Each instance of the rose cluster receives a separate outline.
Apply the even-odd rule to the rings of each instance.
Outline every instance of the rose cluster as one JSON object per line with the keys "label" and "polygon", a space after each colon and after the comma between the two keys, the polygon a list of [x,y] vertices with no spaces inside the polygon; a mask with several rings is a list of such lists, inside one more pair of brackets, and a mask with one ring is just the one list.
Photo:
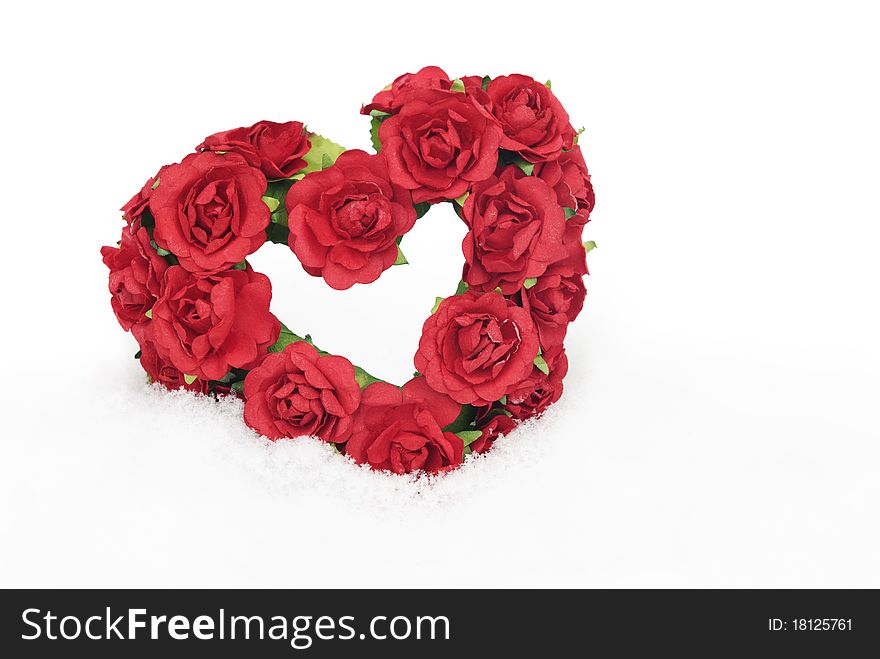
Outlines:
{"label": "rose cluster", "polygon": [[[400,474],[421,471],[434,474],[456,468],[470,453],[483,453],[520,421],[538,415],[559,399],[568,365],[563,344],[568,325],[579,315],[585,300],[586,253],[592,245],[581,237],[595,202],[590,177],[568,115],[547,84],[523,75],[451,78],[439,67],[400,76],[361,110],[370,117],[374,154],[344,148],[296,123],[260,122],[209,136],[178,163],[163,166],[122,209],[124,224],[118,245],[100,250],[108,268],[112,308],[122,328],[133,333],[140,347],[136,356],[152,382],[205,394],[243,397],[245,423],[271,440],[311,435],[328,442],[356,462]],[[373,282],[392,266],[406,263],[399,242],[433,203],[450,203],[468,229],[462,245],[464,266],[456,294],[439,300],[424,326],[414,360],[416,375],[400,388],[370,375],[344,357],[328,354],[288,329],[270,312],[271,286],[268,277],[253,270],[246,258],[267,242],[286,244],[306,271],[336,290]]]}

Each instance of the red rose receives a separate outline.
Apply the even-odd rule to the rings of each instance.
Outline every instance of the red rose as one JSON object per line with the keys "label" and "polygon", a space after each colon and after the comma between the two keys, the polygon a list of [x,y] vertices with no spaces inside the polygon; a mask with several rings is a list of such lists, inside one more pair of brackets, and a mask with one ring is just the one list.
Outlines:
{"label": "red rose", "polygon": [[270,211],[262,199],[267,187],[266,179],[260,170],[248,165],[242,156],[231,153],[221,155],[209,152],[188,155],[180,164],[168,166],[162,173],[159,185],[151,194],[150,209],[155,219],[154,239],[159,246],[173,253],[183,268],[192,272],[216,272],[233,266],[258,249],[266,240],[266,229],[270,220]]}
{"label": "red rose", "polygon": [[550,405],[558,401],[562,394],[563,388],[563,379],[567,373],[568,363],[564,348],[560,345],[542,355],[549,368],[549,374],[544,373],[535,366],[531,374],[507,395],[507,402],[502,406],[517,420],[523,420],[540,414]]}
{"label": "red rose", "polygon": [[462,217],[470,229],[462,244],[465,260],[463,279],[474,289],[486,291],[500,287],[504,294],[511,295],[522,287],[526,279],[541,276],[549,264],[563,257],[562,239],[566,224],[564,211],[558,203],[554,192],[547,183],[538,177],[517,175],[519,168],[512,164],[504,170],[499,178],[494,176],[474,186],[462,209]]}
{"label": "red rose", "polygon": [[398,255],[397,239],[413,227],[416,217],[410,194],[406,189],[389,181],[385,160],[359,150],[345,151],[330,168],[310,173],[289,189],[286,199],[288,213],[289,245],[309,275],[322,276],[333,289],[346,289],[357,283],[375,282],[382,272],[393,265]]}
{"label": "red rose", "polygon": [[312,147],[304,126],[301,122],[291,122],[279,123],[268,121],[260,121],[247,128],[243,127],[217,133],[206,138],[195,150],[199,151],[208,150],[216,152],[233,152],[241,155],[250,166],[259,168],[268,179],[276,179],[289,178],[308,165],[303,158]]}
{"label": "red rose", "polygon": [[535,163],[558,158],[564,149],[569,150],[573,147],[576,134],[570,123],[569,116],[559,101],[547,86],[527,76],[517,74],[493,78],[488,84],[486,91],[488,102],[485,106],[487,111],[498,120],[503,130],[504,135],[500,148],[516,152],[529,162]]}
{"label": "red rose", "polygon": [[557,160],[541,163],[535,166],[533,174],[545,180],[556,192],[558,201],[561,206],[575,210],[583,223],[587,222],[594,206],[595,200],[593,189],[590,178],[580,147],[575,146],[573,150],[564,152]]}
{"label": "red rose", "polygon": [[567,221],[563,242],[566,253],[565,257],[551,264],[532,287],[522,290],[523,306],[529,310],[538,330],[541,346],[545,351],[562,343],[566,334],[568,324],[576,319],[583,307],[586,294],[583,277],[587,273],[586,254],[582,242],[583,225],[575,220],[580,216],[574,216]]}
{"label": "red rose", "polygon": [[400,98],[403,92],[414,89],[430,89],[449,90],[452,83],[447,74],[440,67],[428,66],[415,73],[407,73],[400,76],[390,85],[375,95],[371,103],[361,108],[361,114],[368,115],[374,110],[393,115],[400,107]]}
{"label": "red rose", "polygon": [[491,177],[497,163],[498,147],[502,137],[500,127],[490,117],[486,117],[467,94],[430,89],[416,89],[401,95],[401,111],[382,122],[379,132],[383,155],[387,160],[392,181],[412,191],[414,203],[433,202],[456,198],[468,191],[472,183]]}
{"label": "red rose", "polygon": [[269,310],[271,288],[270,279],[248,267],[245,271],[235,269],[197,277],[178,266],[172,266],[166,272],[160,297],[153,308],[152,330],[156,345],[163,357],[184,373],[208,380],[221,379],[232,367],[249,369],[279,337],[281,323]]}
{"label": "red rose", "polygon": [[469,445],[472,453],[479,454],[487,452],[499,437],[506,435],[516,427],[516,422],[510,417],[503,413],[500,413],[493,416],[478,428],[482,434],[479,438],[475,440]]}
{"label": "red rose", "polygon": [[346,447],[346,454],[359,464],[368,464],[374,469],[389,470],[398,474],[408,473],[421,469],[429,473],[436,473],[454,468],[462,463],[464,446],[461,438],[450,432],[445,432],[441,429],[453,422],[460,412],[460,406],[430,388],[423,377],[416,377],[400,389],[384,382],[375,382],[364,388],[360,407],[356,415],[354,431]]}
{"label": "red rose", "polygon": [[329,442],[340,443],[349,440],[352,428],[352,415],[360,404],[361,393],[353,365],[344,357],[332,355],[321,355],[316,348],[303,340],[286,346],[282,352],[268,354],[257,367],[249,371],[244,382],[245,403],[244,415],[245,423],[259,433],[273,440],[286,437],[315,436]]}
{"label": "red rose", "polygon": [[136,222],[132,225],[125,227],[118,247],[104,246],[101,250],[104,264],[110,269],[109,288],[112,295],[111,304],[114,312],[121,326],[127,331],[136,325],[143,324],[149,320],[145,314],[152,309],[158,296],[163,275],[169,266],[150,244],[148,232]]}
{"label": "red rose", "polygon": [[586,292],[581,275],[562,276],[558,274],[546,274],[539,278],[535,286],[523,291],[523,304],[530,312],[538,330],[541,346],[544,350],[562,343],[567,332],[567,325],[574,320],[583,308]]}
{"label": "red rose", "polygon": [[138,332],[137,337],[141,352],[140,363],[152,382],[157,383],[171,390],[177,390],[182,388],[188,391],[207,394],[209,390],[209,381],[200,378],[188,383],[184,380],[184,373],[175,367],[169,362],[161,357],[153,341],[151,329],[147,328],[144,332]]}
{"label": "red rose", "polygon": [[428,384],[436,390],[449,396],[461,404],[486,405],[500,399],[530,374],[538,351],[538,335],[528,312],[496,292],[482,293],[468,291],[462,294],[446,298],[424,324],[418,350],[414,359],[416,369],[425,375]]}
{"label": "red rose", "polygon": [[155,185],[160,178],[167,166],[161,169],[157,174],[149,179],[144,185],[140,191],[136,194],[120,209],[123,213],[123,219],[130,225],[139,220],[144,211],[148,208],[150,199]]}

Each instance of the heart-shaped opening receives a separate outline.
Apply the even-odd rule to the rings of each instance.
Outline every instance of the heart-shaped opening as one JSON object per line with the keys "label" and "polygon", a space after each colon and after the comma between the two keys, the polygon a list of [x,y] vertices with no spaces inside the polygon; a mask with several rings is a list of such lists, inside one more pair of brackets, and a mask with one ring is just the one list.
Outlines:
{"label": "heart-shaped opening", "polygon": [[247,258],[255,269],[270,276],[272,283],[272,312],[294,332],[302,336],[309,333],[318,347],[336,355],[344,355],[376,377],[397,384],[404,383],[414,376],[413,354],[418,344],[424,322],[429,315],[437,297],[445,297],[454,294],[462,273],[461,244],[468,229],[449,204],[437,204],[406,235],[406,256],[409,264],[395,266],[384,272],[378,280],[368,285],[357,285],[346,290],[333,290],[321,278],[308,276],[284,245],[268,245]]}

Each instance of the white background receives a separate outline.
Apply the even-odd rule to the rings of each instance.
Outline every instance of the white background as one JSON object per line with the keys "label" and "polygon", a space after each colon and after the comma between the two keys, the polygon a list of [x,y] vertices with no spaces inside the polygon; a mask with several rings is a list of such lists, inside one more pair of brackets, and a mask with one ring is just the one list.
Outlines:
{"label": "white background", "polygon": [[[869,3],[718,3],[396,2],[164,3],[5,3],[0,22],[2,64],[2,297],[0,493],[0,586],[518,586],[879,587],[878,464],[878,335],[880,128],[877,21]],[[497,452],[432,485],[374,475],[342,461],[312,439],[267,445],[242,424],[239,407],[149,389],[112,312],[99,247],[118,239],[120,207],[161,164],[180,159],[208,133],[265,119],[297,120],[351,148],[368,148],[368,122],[357,109],[397,74],[439,64],[452,75],[521,72],[548,79],[578,126],[597,195],[586,309],[568,335],[571,367],[565,397],[540,422],[508,438]],[[266,245],[252,262],[274,280],[273,310],[290,326],[379,375],[402,381],[410,372],[419,331],[435,296],[451,293],[460,274],[462,226],[446,207],[427,215],[402,243],[411,265],[392,269],[375,284],[339,294],[306,275],[284,246]]]}

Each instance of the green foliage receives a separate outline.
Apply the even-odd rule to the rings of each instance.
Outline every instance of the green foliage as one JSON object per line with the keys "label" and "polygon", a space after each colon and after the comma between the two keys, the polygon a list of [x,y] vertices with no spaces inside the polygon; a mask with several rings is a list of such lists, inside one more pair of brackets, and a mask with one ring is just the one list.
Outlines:
{"label": "green foliage", "polygon": [[534,362],[535,367],[537,367],[541,372],[545,374],[549,374],[550,369],[543,356],[539,354],[535,357]]}
{"label": "green foliage", "polygon": [[269,352],[282,352],[286,346],[296,342],[305,340],[304,338],[297,335],[291,331],[286,326],[282,324],[280,333],[276,343],[268,348]]}
{"label": "green foliage", "polygon": [[267,240],[277,244],[288,244],[289,232],[287,226],[279,223],[270,223],[267,229]]}
{"label": "green foliage", "polygon": [[156,251],[159,256],[165,257],[172,254],[167,250],[160,247],[155,241],[151,239],[150,244]]}
{"label": "green foliage", "polygon": [[534,163],[531,163],[520,157],[517,157],[512,163],[515,164],[528,176],[532,176],[534,168]]}
{"label": "green foliage", "polygon": [[381,142],[379,136],[379,129],[383,120],[382,118],[374,116],[371,118],[370,131],[371,143],[376,152],[379,153],[381,149]]}
{"label": "green foliage", "polygon": [[499,152],[499,166],[504,167],[511,165],[515,165],[521,169],[525,174],[529,176],[533,175],[534,164],[527,161],[517,153],[512,151],[501,149]]}
{"label": "green foliage", "polygon": [[316,133],[310,133],[309,138],[311,145],[310,150],[305,154],[304,159],[308,165],[300,172],[304,174],[316,171],[320,171],[332,165],[341,154],[345,151],[344,147]]}
{"label": "green foliage", "polygon": [[271,223],[286,227],[288,222],[288,216],[285,204],[286,195],[293,184],[295,183],[295,179],[279,179],[268,182],[266,191],[263,200],[267,205],[271,212]]}
{"label": "green foliage", "polygon": [[453,422],[443,428],[444,431],[456,433],[467,430],[472,428],[475,418],[476,418],[477,408],[471,405],[463,405],[459,414]]}
{"label": "green foliage", "polygon": [[362,390],[374,382],[382,382],[382,380],[371,375],[359,366],[355,366],[355,378]]}
{"label": "green foliage", "polygon": [[468,430],[454,433],[463,440],[465,446],[468,446],[482,436],[482,432],[478,430]]}
{"label": "green foliage", "polygon": [[393,265],[398,265],[409,264],[404,254],[398,244],[397,251],[397,257]]}
{"label": "green foliage", "polygon": [[427,213],[430,208],[431,204],[428,202],[421,202],[414,205],[416,212],[417,219],[423,217]]}

